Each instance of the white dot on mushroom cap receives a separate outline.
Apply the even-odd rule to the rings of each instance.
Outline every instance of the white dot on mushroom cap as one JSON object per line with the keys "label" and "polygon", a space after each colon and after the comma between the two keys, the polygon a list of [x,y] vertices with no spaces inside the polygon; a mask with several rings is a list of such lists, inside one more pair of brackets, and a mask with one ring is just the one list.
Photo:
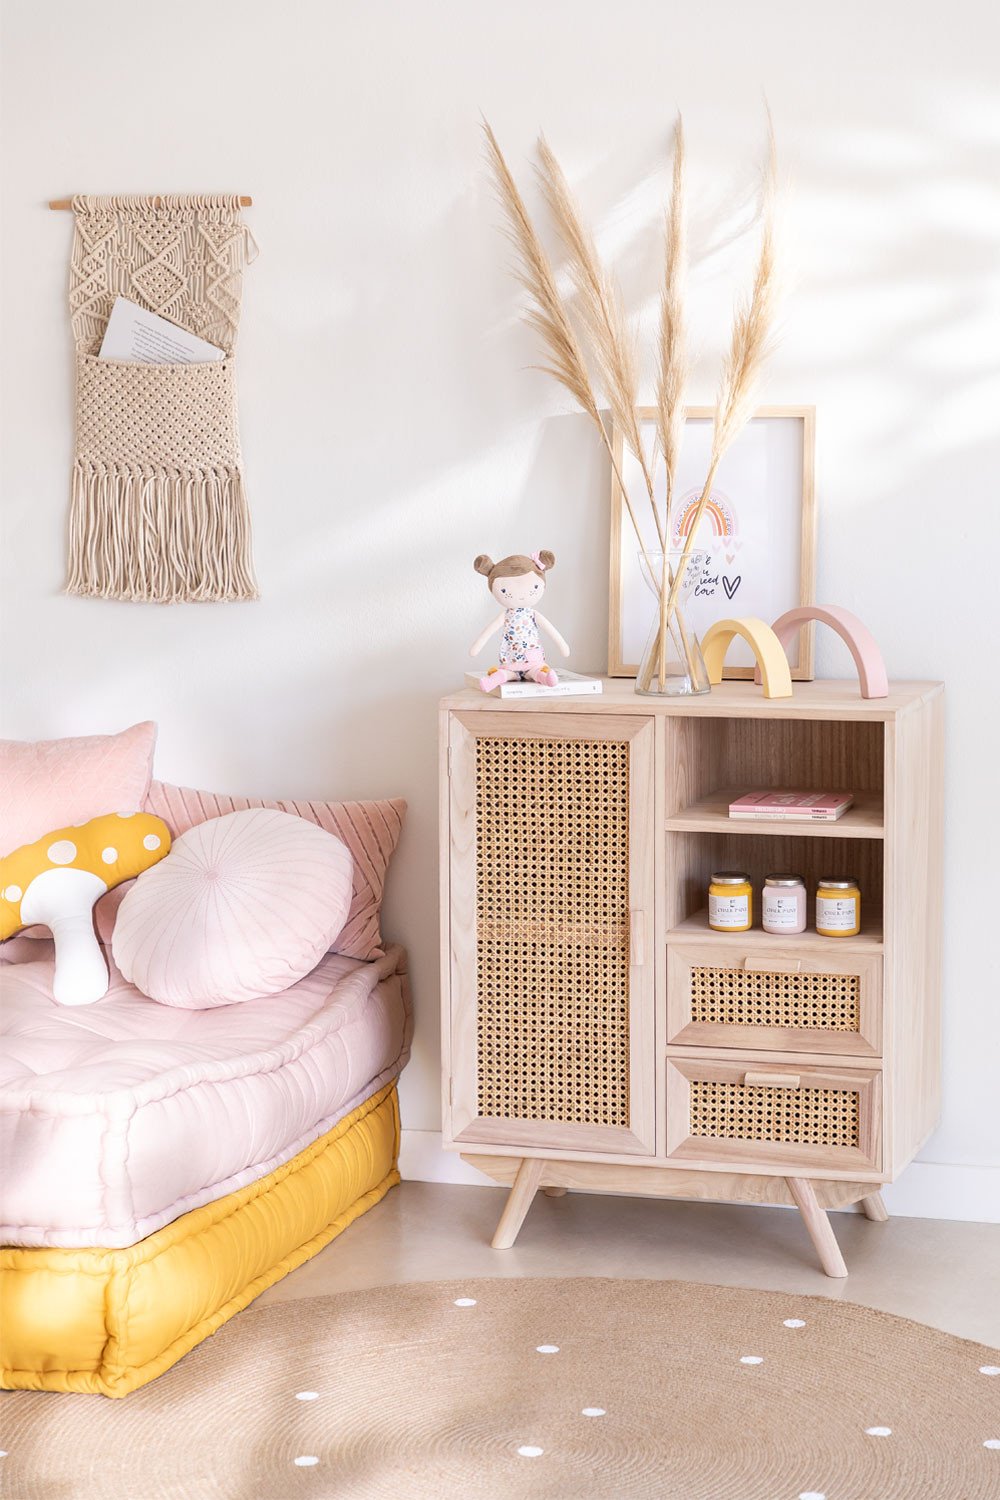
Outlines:
{"label": "white dot on mushroom cap", "polygon": [[143,846],[148,850],[154,850],[160,847],[161,841],[158,835],[152,834],[147,834],[143,839]]}
{"label": "white dot on mushroom cap", "polygon": [[53,863],[59,865],[69,864],[76,858],[77,852],[76,844],[69,840],[58,840],[47,848],[47,857]]}
{"label": "white dot on mushroom cap", "polygon": [[783,1326],[790,1328],[800,1328],[805,1326],[805,1321],[797,1318],[791,1318],[783,1320]]}
{"label": "white dot on mushroom cap", "polygon": [[522,1445],[517,1449],[518,1455],[531,1458],[541,1456],[544,1451],[541,1447],[532,1445]]}
{"label": "white dot on mushroom cap", "polygon": [[5,900],[12,902],[19,902],[22,896],[22,888],[15,884],[12,884],[4,889],[3,894]]}
{"label": "white dot on mushroom cap", "polygon": [[102,851],[102,861],[110,865],[118,860],[118,852],[116,848],[109,846]]}
{"label": "white dot on mushroom cap", "polygon": [[318,1392],[305,1390],[297,1393],[295,1399],[302,1401],[310,1401],[318,1399]]}
{"label": "white dot on mushroom cap", "polygon": [[763,1363],[763,1357],[759,1356],[742,1356],[740,1359],[740,1363],[747,1365],[757,1365]]}
{"label": "white dot on mushroom cap", "polygon": [[317,1456],[307,1455],[303,1455],[295,1458],[293,1463],[297,1466],[304,1467],[314,1466],[318,1464],[319,1460]]}
{"label": "white dot on mushroom cap", "polygon": [[121,819],[128,819],[136,816],[136,813],[131,811],[127,811],[125,812],[119,812],[115,815]]}
{"label": "white dot on mushroom cap", "polygon": [[882,1437],[887,1437],[891,1435],[893,1429],[882,1426],[874,1426],[865,1429],[867,1435]]}

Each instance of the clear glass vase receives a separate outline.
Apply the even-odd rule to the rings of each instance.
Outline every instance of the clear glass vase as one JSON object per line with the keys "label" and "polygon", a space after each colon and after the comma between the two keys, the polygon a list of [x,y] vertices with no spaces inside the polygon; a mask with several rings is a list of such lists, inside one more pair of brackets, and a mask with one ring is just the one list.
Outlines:
{"label": "clear glass vase", "polygon": [[661,643],[660,589],[664,574],[664,553],[653,551],[639,557],[643,577],[655,600],[655,607],[648,637],[636,679],[636,692],[647,696],[687,696],[710,692],[710,683],[698,640],[686,619],[684,611],[702,571],[710,561],[707,552],[692,550],[682,562],[683,552],[679,549],[666,553],[666,585],[668,595],[677,573],[681,571],[681,580],[676,589],[674,606],[666,629],[665,640]]}

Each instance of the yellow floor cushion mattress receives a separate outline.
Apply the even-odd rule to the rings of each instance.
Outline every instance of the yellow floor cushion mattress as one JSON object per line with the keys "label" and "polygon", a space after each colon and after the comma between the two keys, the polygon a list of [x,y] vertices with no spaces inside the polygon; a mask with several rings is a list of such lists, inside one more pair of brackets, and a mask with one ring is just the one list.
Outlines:
{"label": "yellow floor cushion mattress", "polygon": [[270,1174],[214,1202],[188,1212],[140,1242],[123,1249],[0,1248],[0,1384],[5,1388],[97,1393],[120,1398],[159,1375],[272,1284],[319,1251],[398,1182],[399,1114],[394,1082],[368,1099],[326,1134]]}

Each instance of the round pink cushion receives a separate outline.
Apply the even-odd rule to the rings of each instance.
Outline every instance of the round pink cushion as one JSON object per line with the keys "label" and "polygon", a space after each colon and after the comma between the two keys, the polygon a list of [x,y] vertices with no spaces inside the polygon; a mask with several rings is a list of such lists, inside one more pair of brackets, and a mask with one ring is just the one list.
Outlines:
{"label": "round pink cushion", "polygon": [[342,840],[297,815],[267,809],[251,809],[208,820],[176,839],[168,857],[144,874],[127,893],[118,911],[111,948],[122,975],[151,999],[182,1008],[210,1008],[281,992],[308,974],[330,948],[343,927],[351,905],[353,861]]}

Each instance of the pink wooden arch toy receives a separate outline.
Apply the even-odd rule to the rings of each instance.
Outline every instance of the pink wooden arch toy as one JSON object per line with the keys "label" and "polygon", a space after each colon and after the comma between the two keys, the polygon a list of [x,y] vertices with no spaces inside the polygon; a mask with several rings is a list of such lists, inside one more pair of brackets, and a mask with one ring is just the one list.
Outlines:
{"label": "pink wooden arch toy", "polygon": [[[774,621],[771,628],[786,651],[801,625],[814,620],[834,630],[850,649],[858,673],[862,699],[885,698],[888,694],[888,681],[883,658],[874,637],[860,619],[848,610],[838,606],[807,605],[789,610]],[[755,681],[759,683],[761,679],[759,666],[755,671]]]}

